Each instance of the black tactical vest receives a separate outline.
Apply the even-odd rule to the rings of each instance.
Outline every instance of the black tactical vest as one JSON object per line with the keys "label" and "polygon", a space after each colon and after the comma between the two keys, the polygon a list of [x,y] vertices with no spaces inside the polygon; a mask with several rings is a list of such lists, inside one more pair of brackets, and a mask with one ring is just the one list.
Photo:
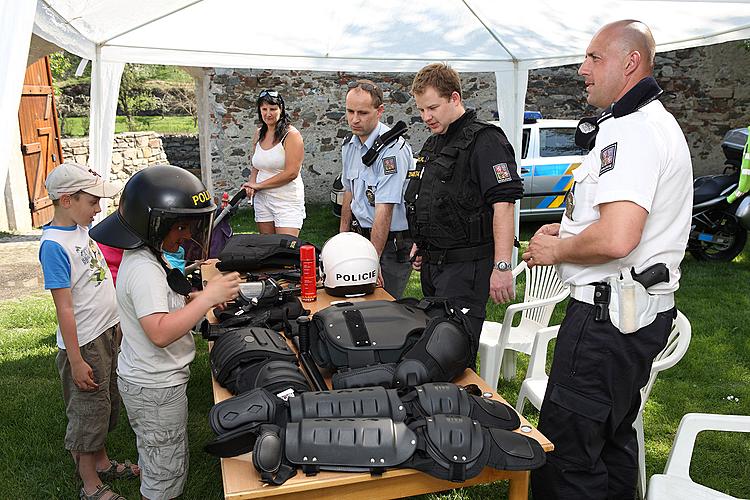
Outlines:
{"label": "black tactical vest", "polygon": [[[416,173],[410,178],[405,195],[408,222],[412,237],[421,248],[436,248],[440,249],[469,248],[492,242],[492,209],[484,201],[478,183],[472,178],[470,170],[470,153],[476,135],[483,129],[492,127],[501,130],[490,123],[479,121],[474,117],[468,116],[465,124],[440,148],[440,136],[432,135],[425,143],[417,160]],[[465,113],[475,113],[471,109]]]}

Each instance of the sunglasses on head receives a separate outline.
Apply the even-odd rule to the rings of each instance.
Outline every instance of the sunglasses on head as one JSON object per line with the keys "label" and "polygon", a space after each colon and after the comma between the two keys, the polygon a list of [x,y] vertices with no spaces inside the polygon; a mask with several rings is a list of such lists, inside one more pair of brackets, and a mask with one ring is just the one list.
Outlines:
{"label": "sunglasses on head", "polygon": [[280,98],[280,95],[278,91],[270,90],[264,90],[259,94],[259,98],[270,97],[276,99]]}
{"label": "sunglasses on head", "polygon": [[347,84],[347,88],[351,90],[359,87],[368,92],[374,92],[379,88],[375,85],[367,82],[352,81]]}

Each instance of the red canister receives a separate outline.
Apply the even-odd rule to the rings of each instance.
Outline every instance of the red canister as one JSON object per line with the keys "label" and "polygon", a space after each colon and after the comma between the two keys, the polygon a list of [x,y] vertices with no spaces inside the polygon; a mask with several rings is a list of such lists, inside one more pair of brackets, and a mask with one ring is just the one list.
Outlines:
{"label": "red canister", "polygon": [[315,246],[307,244],[300,247],[301,277],[301,300],[305,302],[311,302],[317,300],[317,282],[316,261]]}

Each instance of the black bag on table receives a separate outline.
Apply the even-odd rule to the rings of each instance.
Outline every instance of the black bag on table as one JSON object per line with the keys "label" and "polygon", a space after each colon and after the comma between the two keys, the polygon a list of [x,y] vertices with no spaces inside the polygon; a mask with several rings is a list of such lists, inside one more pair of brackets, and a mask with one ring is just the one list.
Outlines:
{"label": "black bag on table", "polygon": [[299,269],[300,263],[299,247],[309,243],[294,236],[281,234],[236,234],[231,237],[218,257],[220,261],[216,266],[219,271],[234,271],[245,272],[261,269],[294,267]]}

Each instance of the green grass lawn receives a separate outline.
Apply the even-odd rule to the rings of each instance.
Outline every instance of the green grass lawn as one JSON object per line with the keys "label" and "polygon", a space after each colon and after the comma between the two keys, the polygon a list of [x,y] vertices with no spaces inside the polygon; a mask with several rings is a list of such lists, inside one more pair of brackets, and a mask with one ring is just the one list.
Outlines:
{"label": "green grass lawn", "polygon": [[[197,133],[197,128],[191,116],[137,116],[133,118],[135,119],[137,131],[152,131],[160,133]],[[63,133],[65,137],[79,137],[88,135],[89,117],[69,117],[64,119],[64,123],[60,123]],[[129,132],[125,116],[116,116],[115,133]]]}
{"label": "green grass lawn", "polygon": [[[687,412],[750,414],[750,331],[745,314],[750,308],[750,251],[745,250],[734,262],[721,264],[700,263],[687,256],[682,266],[683,276],[677,298],[678,306],[691,321],[693,335],[690,349],[678,365],[660,374],[647,405],[645,415],[647,475],[663,470],[679,420]],[[54,366],[56,321],[52,301],[48,293],[18,301],[0,302],[0,419],[0,471],[0,498],[75,498],[79,487],[74,475],[73,462],[61,447],[66,423],[58,379]],[[190,474],[184,499],[211,499],[223,496],[219,460],[204,453],[202,446],[212,435],[205,418],[212,404],[207,344],[196,336],[198,350],[188,389],[189,401]],[[748,435],[709,432],[700,434],[693,459],[691,474],[694,480],[741,498],[750,498],[750,440]],[[327,206],[310,206],[301,237],[320,245],[337,231],[338,221]],[[109,436],[108,447],[113,458],[136,460],[135,440],[123,412],[119,427]],[[456,499],[504,498],[506,490],[504,482],[427,496]],[[499,381],[499,392],[513,405],[527,365],[526,356],[519,356],[517,378],[510,382]],[[254,231],[251,211],[239,211],[232,221],[237,231]],[[113,484],[115,490],[128,498],[138,498],[138,482],[118,481]],[[506,306],[488,306],[488,320],[501,321]],[[421,296],[417,275],[413,273],[406,295]],[[536,226],[522,224],[521,239],[527,241]],[[563,314],[563,306],[558,306],[552,323],[559,323]],[[537,415],[531,407],[525,415],[535,422]]]}

